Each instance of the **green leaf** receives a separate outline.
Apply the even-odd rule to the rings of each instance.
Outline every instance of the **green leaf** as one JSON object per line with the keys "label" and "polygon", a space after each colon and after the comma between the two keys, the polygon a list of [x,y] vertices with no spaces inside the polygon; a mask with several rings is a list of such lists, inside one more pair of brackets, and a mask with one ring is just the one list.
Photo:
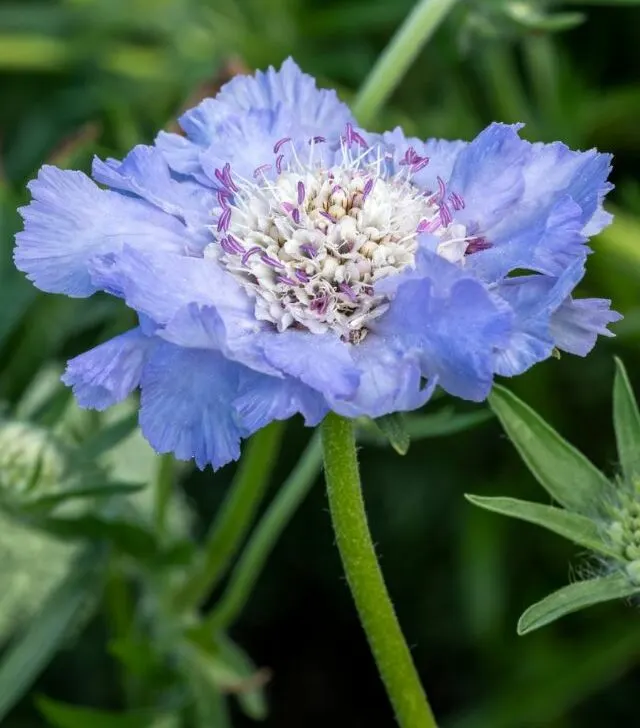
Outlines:
{"label": "green leaf", "polygon": [[97,434],[86,440],[81,446],[79,450],[79,456],[85,460],[93,461],[120,444],[135,430],[138,424],[138,411],[123,417],[112,424],[100,429]]}
{"label": "green leaf", "polygon": [[51,725],[57,728],[114,728],[153,728],[157,723],[159,716],[155,711],[138,711],[125,713],[117,712],[111,712],[79,707],[58,702],[45,697],[39,697],[36,701],[38,708]]}
{"label": "green leaf", "polygon": [[493,418],[493,413],[488,409],[481,409],[477,411],[459,413],[452,407],[447,407],[436,413],[424,415],[407,416],[406,421],[406,429],[412,439],[418,439],[445,436],[473,428]]}
{"label": "green leaf", "polygon": [[473,504],[490,511],[515,518],[541,526],[580,545],[598,553],[615,558],[620,558],[620,554],[606,543],[601,537],[601,531],[598,524],[585,516],[551,506],[504,497],[484,497],[466,494],[465,497]]}
{"label": "green leaf", "polygon": [[623,474],[630,484],[640,476],[640,414],[634,394],[623,363],[620,359],[616,358],[616,371],[613,394],[614,412],[614,423],[617,443],[618,455]]}
{"label": "green leaf", "polygon": [[513,2],[505,5],[506,14],[514,20],[528,29],[545,32],[557,32],[570,29],[583,23],[586,19],[586,14],[579,12],[562,12],[551,14],[546,14],[542,13],[535,7],[524,2]]}
{"label": "green leaf", "polygon": [[138,492],[145,487],[141,484],[137,484],[110,482],[106,482],[102,485],[97,485],[82,487],[78,487],[50,495],[46,495],[30,501],[25,509],[30,512],[40,512],[50,510],[57,506],[73,500],[89,498],[106,498],[121,495],[127,495]]}
{"label": "green leaf", "polygon": [[64,539],[89,539],[93,541],[106,540],[122,552],[140,560],[149,560],[157,554],[158,546],[154,535],[141,526],[118,517],[111,517],[98,514],[88,513],[75,517],[51,517],[34,520],[33,524],[45,531]]}
{"label": "green leaf", "polygon": [[[446,436],[467,430],[479,425],[493,418],[493,412],[487,408],[476,411],[459,413],[452,407],[446,407],[437,412],[423,415],[407,415],[403,417],[403,428],[406,437],[412,440]],[[359,439],[379,445],[386,445],[389,441],[385,433],[381,434],[382,430],[379,426],[379,420],[372,420],[377,428],[364,429],[358,433]]]}
{"label": "green leaf", "polygon": [[[264,720],[267,716],[268,710],[262,679],[255,680],[256,676],[260,678],[260,674],[255,665],[246,653],[240,646],[224,635],[219,635],[217,640],[220,650],[220,657],[229,665],[244,684],[245,688],[237,692],[237,698],[240,705],[246,715],[255,720]],[[255,683],[255,687],[250,688],[251,682]]]}
{"label": "green leaf", "polygon": [[621,572],[617,572],[606,576],[577,582],[564,587],[548,596],[544,599],[528,608],[519,619],[517,630],[519,635],[523,635],[548,624],[565,615],[599,603],[632,596],[640,592],[640,586],[631,582],[628,576]]}
{"label": "green leaf", "polygon": [[553,498],[567,509],[587,514],[592,513],[610,490],[610,482],[584,455],[566,441],[526,404],[503,387],[495,386],[489,398],[489,403],[509,437],[532,473]]}
{"label": "green leaf", "polygon": [[187,642],[185,651],[189,656],[189,662],[198,666],[199,672],[211,682],[213,688],[222,692],[234,694],[246,715],[256,720],[263,720],[267,715],[267,706],[264,690],[264,684],[269,677],[267,673],[258,669],[245,652],[233,641],[221,633],[212,636],[211,631],[200,626],[186,632]]}
{"label": "green leaf", "polygon": [[66,579],[42,605],[39,612],[19,639],[14,642],[5,653],[0,664],[0,722],[24,695],[61,646],[71,629],[90,616],[90,606],[94,605],[104,574],[103,552],[92,547],[82,554]]}
{"label": "green leaf", "polygon": [[386,415],[375,419],[374,421],[378,429],[383,433],[397,453],[404,456],[408,451],[410,444],[410,437],[406,430],[404,416],[399,412]]}

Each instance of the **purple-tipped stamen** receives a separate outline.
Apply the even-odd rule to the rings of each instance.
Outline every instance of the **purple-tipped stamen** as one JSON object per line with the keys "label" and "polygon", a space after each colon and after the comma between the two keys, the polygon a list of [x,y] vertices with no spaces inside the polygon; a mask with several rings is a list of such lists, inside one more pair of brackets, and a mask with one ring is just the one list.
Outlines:
{"label": "purple-tipped stamen", "polygon": [[217,228],[218,232],[226,231],[229,225],[231,217],[231,209],[226,207],[220,216],[217,224]]}
{"label": "purple-tipped stamen", "polygon": [[344,140],[349,147],[353,142],[353,135],[354,131],[351,123],[347,123],[345,129],[345,133]]}
{"label": "purple-tipped stamen", "polygon": [[286,201],[281,203],[282,208],[286,213],[290,215],[296,207],[291,203]]}
{"label": "purple-tipped stamen", "polygon": [[318,252],[316,248],[313,244],[309,243],[305,243],[300,246],[299,250],[306,254],[309,258],[313,258]]}
{"label": "purple-tipped stamen", "polygon": [[483,237],[479,235],[478,237],[472,238],[469,242],[466,250],[464,255],[469,255],[486,250],[492,247],[492,244]]}
{"label": "purple-tipped stamen", "polygon": [[332,195],[336,193],[336,191],[341,190],[343,190],[342,186],[338,184],[332,187],[331,192]]}
{"label": "purple-tipped stamen", "polygon": [[305,272],[299,269],[295,270],[295,274],[299,281],[303,283],[308,283],[310,279],[309,275]]}
{"label": "purple-tipped stamen", "polygon": [[342,282],[339,286],[339,290],[343,293],[349,298],[351,302],[357,302],[357,297],[355,293],[348,284]]}
{"label": "purple-tipped stamen", "polygon": [[306,193],[305,186],[302,181],[299,181],[297,185],[297,199],[298,205],[302,205],[305,199]]}
{"label": "purple-tipped stamen", "polygon": [[254,246],[249,249],[243,256],[241,260],[242,264],[246,265],[250,257],[258,253],[264,252],[262,248],[258,246]]}
{"label": "purple-tipped stamen", "polygon": [[241,243],[236,237],[229,233],[228,232],[227,238],[231,247],[235,249],[238,254],[244,254],[245,250],[244,246]]}
{"label": "purple-tipped stamen", "polygon": [[326,211],[320,209],[319,213],[320,215],[329,221],[333,223],[335,223],[335,218]]}
{"label": "purple-tipped stamen", "polygon": [[309,306],[310,310],[314,311],[320,315],[324,315],[328,307],[329,301],[328,297],[326,295],[322,295],[313,299]]}
{"label": "purple-tipped stamen", "polygon": [[227,182],[221,170],[216,168],[214,172],[216,178],[220,183],[223,187],[227,188]]}
{"label": "purple-tipped stamen", "polygon": [[231,170],[230,163],[226,162],[223,168],[223,176],[226,182],[227,187],[234,192],[238,192],[239,188],[236,186],[231,177]]}
{"label": "purple-tipped stamen", "polygon": [[429,157],[419,158],[419,161],[414,162],[411,167],[411,173],[416,174],[429,164]]}
{"label": "purple-tipped stamen", "polygon": [[449,199],[455,211],[462,209],[464,209],[465,205],[464,200],[458,193],[454,192],[449,194]]}
{"label": "purple-tipped stamen", "polygon": [[315,136],[310,139],[308,143],[311,145],[311,144],[322,143],[326,142],[326,138],[325,138],[321,136]]}
{"label": "purple-tipped stamen", "polygon": [[439,217],[435,217],[430,220],[423,219],[419,223],[416,230],[417,233],[432,233],[436,230],[441,226],[441,220]]}
{"label": "purple-tipped stamen", "polygon": [[446,203],[440,206],[439,211],[440,219],[443,227],[447,227],[452,221],[452,217],[451,212],[448,207]]}
{"label": "purple-tipped stamen", "polygon": [[278,276],[277,279],[278,282],[283,283],[290,286],[296,286],[297,282],[289,277],[285,276]]}
{"label": "purple-tipped stamen", "polygon": [[399,166],[405,166],[409,165],[414,164],[417,156],[418,156],[414,148],[411,145],[406,151],[404,156],[399,162]]}
{"label": "purple-tipped stamen", "polygon": [[284,155],[282,154],[277,157],[275,165],[277,170],[278,174],[282,174],[282,164],[284,160]]}
{"label": "purple-tipped stamen", "polygon": [[300,224],[300,213],[298,209],[294,209],[291,214],[291,216],[295,223],[298,225]]}
{"label": "purple-tipped stamen", "polygon": [[276,142],[276,143],[273,148],[273,153],[277,155],[280,151],[283,145],[292,140],[291,139],[290,137],[285,137]]}
{"label": "purple-tipped stamen", "polygon": [[259,166],[255,169],[253,173],[253,177],[256,178],[272,167],[272,165],[270,164],[264,164]]}
{"label": "purple-tipped stamen", "polygon": [[224,252],[230,255],[234,255],[238,253],[233,247],[230,242],[227,238],[224,237],[220,239],[220,245]]}
{"label": "purple-tipped stamen", "polygon": [[217,190],[217,197],[219,205],[225,210],[228,206],[228,201],[232,196],[230,192],[226,190]]}
{"label": "purple-tipped stamen", "polygon": [[285,270],[285,266],[278,260],[267,255],[266,253],[261,256],[261,260],[266,264],[274,268],[281,270]]}
{"label": "purple-tipped stamen", "polygon": [[358,133],[354,131],[352,133],[352,137],[353,141],[357,143],[360,146],[366,149],[369,147],[368,142]]}
{"label": "purple-tipped stamen", "polygon": [[374,180],[370,178],[366,183],[363,190],[363,203],[364,203],[371,192],[373,188],[374,184]]}
{"label": "purple-tipped stamen", "polygon": [[446,196],[446,187],[445,183],[442,178],[438,175],[437,180],[439,191],[439,200],[444,201]]}

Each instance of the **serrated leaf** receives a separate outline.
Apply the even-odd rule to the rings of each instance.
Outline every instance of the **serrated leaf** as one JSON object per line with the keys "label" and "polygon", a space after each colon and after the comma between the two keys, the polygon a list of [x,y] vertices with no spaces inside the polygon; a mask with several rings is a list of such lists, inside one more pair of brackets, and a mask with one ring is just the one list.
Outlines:
{"label": "serrated leaf", "polygon": [[640,586],[632,583],[627,575],[621,572],[617,572],[606,576],[582,581],[571,584],[551,594],[544,599],[528,608],[519,619],[517,629],[519,635],[523,635],[548,624],[568,614],[599,603],[629,597],[640,592]]}
{"label": "serrated leaf", "polygon": [[489,404],[497,416],[510,439],[534,476],[553,498],[567,509],[585,514],[592,513],[609,493],[610,484],[606,477],[581,453],[565,440],[525,403],[503,387],[495,386],[489,398]]}
{"label": "serrated leaf", "polygon": [[615,558],[620,558],[620,554],[602,540],[600,528],[597,523],[586,517],[578,514],[551,506],[505,497],[484,497],[468,494],[464,496],[473,504],[490,511],[525,521],[545,528],[579,545],[601,554]]}
{"label": "serrated leaf", "polygon": [[155,711],[138,711],[125,713],[119,712],[110,712],[74,706],[55,701],[45,697],[41,697],[36,700],[37,707],[51,725],[58,728],[152,728],[157,725],[158,715]]}
{"label": "serrated leaf", "polygon": [[614,423],[619,461],[624,477],[631,483],[640,476],[640,412],[626,370],[622,361],[616,357],[616,371],[613,394]]}
{"label": "serrated leaf", "polygon": [[89,617],[88,607],[94,604],[104,575],[103,562],[103,552],[92,547],[82,554],[65,580],[42,605],[39,613],[29,624],[26,630],[6,651],[0,664],[0,722],[27,691],[58,650],[72,628],[77,628],[78,622]]}
{"label": "serrated leaf", "polygon": [[377,427],[385,436],[391,445],[398,454],[403,455],[407,454],[410,444],[410,437],[406,430],[404,418],[403,414],[398,412],[386,415],[375,419],[374,421]]}

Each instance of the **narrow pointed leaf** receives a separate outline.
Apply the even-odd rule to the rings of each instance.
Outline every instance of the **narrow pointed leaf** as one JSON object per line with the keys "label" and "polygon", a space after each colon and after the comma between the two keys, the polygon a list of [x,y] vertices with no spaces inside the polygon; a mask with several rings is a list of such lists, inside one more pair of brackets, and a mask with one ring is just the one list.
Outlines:
{"label": "narrow pointed leaf", "polygon": [[101,485],[95,485],[71,489],[57,493],[40,497],[31,501],[25,509],[30,512],[40,512],[49,510],[64,503],[75,500],[89,498],[105,498],[120,495],[128,495],[139,492],[146,486],[141,484],[110,482],[106,482]]}
{"label": "narrow pointed leaf", "polygon": [[270,675],[264,670],[258,669],[245,652],[229,638],[219,633],[212,637],[210,630],[195,628],[187,633],[188,644],[186,648],[191,660],[199,664],[202,674],[211,681],[212,689],[235,695],[244,713],[254,720],[264,720],[268,714],[264,686]]}
{"label": "narrow pointed leaf", "polygon": [[634,394],[623,363],[620,359],[616,358],[616,365],[617,369],[615,378],[613,395],[614,407],[614,422],[619,460],[623,474],[627,480],[631,482],[640,476],[640,414]]}
{"label": "narrow pointed leaf", "polygon": [[40,711],[51,725],[56,728],[107,728],[153,728],[157,723],[158,714],[150,711],[140,711],[124,713],[120,712],[110,712],[64,704],[41,696],[37,701],[37,705]]}
{"label": "narrow pointed leaf", "polygon": [[379,430],[385,435],[391,445],[399,455],[405,455],[408,451],[410,443],[410,437],[405,427],[404,416],[400,413],[394,413],[375,419],[374,421]]}
{"label": "narrow pointed leaf", "polygon": [[609,480],[583,455],[566,441],[526,404],[503,387],[495,386],[489,398],[489,404],[500,420],[507,434],[532,473],[553,498],[567,509],[590,514],[610,489]]}
{"label": "narrow pointed leaf", "polygon": [[136,428],[138,424],[138,414],[136,412],[122,418],[110,425],[101,429],[98,433],[85,441],[81,446],[79,454],[80,458],[91,461],[99,457],[119,444],[128,437]]}
{"label": "narrow pointed leaf", "polygon": [[432,414],[410,416],[406,418],[405,425],[407,432],[412,439],[438,437],[458,433],[473,428],[493,418],[493,413],[487,408],[469,412],[457,412],[451,407],[446,407],[439,412]]}
{"label": "narrow pointed leaf", "polygon": [[597,523],[584,516],[551,506],[504,497],[482,497],[468,494],[464,496],[473,504],[490,511],[515,518],[541,526],[580,545],[603,555],[619,558],[620,554],[602,540],[600,529]]}
{"label": "narrow pointed leaf", "polygon": [[103,552],[92,547],[82,554],[66,579],[42,605],[40,612],[30,623],[27,629],[6,651],[0,664],[0,722],[27,691],[58,650],[72,628],[77,629],[79,621],[87,619],[90,615],[89,607],[95,603],[104,573],[102,556]]}
{"label": "narrow pointed leaf", "polygon": [[599,603],[629,597],[640,592],[640,585],[633,584],[627,575],[621,572],[617,572],[610,575],[573,583],[551,594],[544,599],[528,608],[520,617],[517,628],[518,634],[523,635],[548,624],[568,614]]}

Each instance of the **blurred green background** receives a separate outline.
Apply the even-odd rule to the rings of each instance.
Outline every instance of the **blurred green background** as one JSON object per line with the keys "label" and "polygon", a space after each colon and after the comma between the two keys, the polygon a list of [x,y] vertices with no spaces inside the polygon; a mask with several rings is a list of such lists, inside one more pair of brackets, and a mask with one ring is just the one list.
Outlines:
{"label": "blurred green background", "polygon": [[[171,127],[178,112],[214,90],[234,72],[279,63],[288,55],[348,101],[412,5],[410,0],[17,0],[0,3],[0,397],[4,411],[79,438],[104,427],[104,418],[76,411],[56,379],[67,359],[130,325],[129,313],[114,299],[73,300],[39,294],[11,266],[12,239],[19,223],[14,209],[26,199],[25,185],[44,161],[86,170],[92,155],[122,157],[134,143],[152,141],[158,129]],[[623,604],[597,607],[519,639],[514,624],[523,608],[564,584],[583,556],[551,534],[474,509],[462,498],[465,492],[543,500],[544,496],[493,419],[469,431],[415,442],[404,459],[385,449],[366,446],[361,451],[362,472],[373,534],[404,631],[443,728],[584,728],[639,724],[636,690],[640,674],[640,623],[637,610]],[[609,474],[617,471],[610,413],[614,354],[623,357],[636,388],[640,389],[640,6],[632,2],[554,5],[511,0],[460,0],[374,124],[379,130],[401,124],[410,135],[469,139],[492,120],[526,122],[525,136],[532,140],[561,140],[575,148],[597,148],[615,153],[611,207],[618,219],[597,240],[582,294],[610,298],[626,318],[586,361],[568,356],[547,361],[509,385]],[[269,713],[263,724],[272,728],[386,728],[394,722],[351,602],[335,548],[320,479],[274,551],[233,636],[259,666],[270,668]],[[96,591],[96,603],[80,605],[54,659],[1,724],[11,728],[49,726],[33,703],[36,696],[112,711],[139,705],[150,693],[136,696],[109,646],[118,613],[114,579],[106,593]],[[6,520],[0,523],[0,637],[6,645],[25,626],[69,568],[76,546],[62,545]],[[196,472],[189,466],[179,470],[183,501],[170,515],[175,527],[199,540],[223,498],[235,470]],[[135,434],[110,456],[123,480],[145,482],[158,463]],[[293,466],[308,435],[296,420],[288,425],[272,485],[275,490]],[[133,580],[128,585],[138,610],[145,611],[144,590]],[[238,728],[256,724],[233,706],[232,722]],[[174,688],[159,675],[152,693],[168,693]],[[149,511],[141,492],[138,517]]]}

